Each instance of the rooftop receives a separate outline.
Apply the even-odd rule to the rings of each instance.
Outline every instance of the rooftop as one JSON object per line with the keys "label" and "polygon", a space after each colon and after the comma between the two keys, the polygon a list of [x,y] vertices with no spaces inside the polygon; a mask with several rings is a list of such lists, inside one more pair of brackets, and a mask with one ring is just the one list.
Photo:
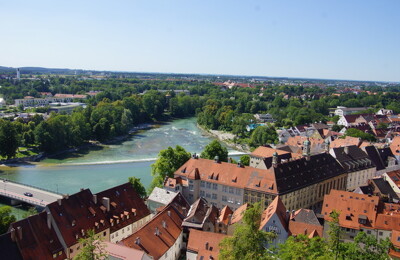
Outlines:
{"label": "rooftop", "polygon": [[227,236],[223,234],[201,231],[193,229],[190,229],[187,250],[191,252],[197,253],[197,259],[218,259],[219,251],[219,243]]}

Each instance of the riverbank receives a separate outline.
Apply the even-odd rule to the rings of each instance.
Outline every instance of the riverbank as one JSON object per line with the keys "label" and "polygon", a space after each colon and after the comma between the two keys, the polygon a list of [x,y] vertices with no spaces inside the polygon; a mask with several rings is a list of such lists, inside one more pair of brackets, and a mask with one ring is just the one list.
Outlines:
{"label": "riverbank", "polygon": [[236,136],[234,134],[227,132],[216,130],[209,130],[204,128],[198,124],[197,123],[197,127],[202,130],[203,133],[207,135],[215,138],[222,142],[229,147],[240,151],[246,153],[251,153],[250,148],[248,145],[238,144],[234,142],[234,140]]}

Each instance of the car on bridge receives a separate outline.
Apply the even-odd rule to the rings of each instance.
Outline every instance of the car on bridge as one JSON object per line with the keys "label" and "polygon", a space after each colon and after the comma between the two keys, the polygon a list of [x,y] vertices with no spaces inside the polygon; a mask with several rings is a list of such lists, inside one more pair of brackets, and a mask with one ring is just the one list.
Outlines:
{"label": "car on bridge", "polygon": [[24,192],[24,195],[29,197],[33,197],[33,194],[28,192]]}

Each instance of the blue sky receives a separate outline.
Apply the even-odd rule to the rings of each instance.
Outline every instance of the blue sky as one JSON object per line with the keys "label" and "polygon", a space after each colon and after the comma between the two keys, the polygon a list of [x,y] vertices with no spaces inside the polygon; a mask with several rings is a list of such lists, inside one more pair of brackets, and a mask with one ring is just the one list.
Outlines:
{"label": "blue sky", "polygon": [[339,0],[325,1],[290,0],[262,1],[175,0],[117,1],[53,1],[10,1],[0,0],[0,66],[36,66],[60,68],[154,72],[197,73],[273,76],[337,79],[400,81],[400,1]]}

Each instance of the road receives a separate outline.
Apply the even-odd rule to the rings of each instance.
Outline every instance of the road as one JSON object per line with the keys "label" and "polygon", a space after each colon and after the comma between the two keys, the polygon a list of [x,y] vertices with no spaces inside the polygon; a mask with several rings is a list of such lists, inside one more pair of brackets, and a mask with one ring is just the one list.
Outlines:
{"label": "road", "polygon": [[[10,198],[26,202],[34,205],[43,207],[57,200],[62,198],[62,195],[48,191],[42,190],[41,189],[12,182],[2,179],[0,182],[0,195]],[[34,196],[31,197],[24,195],[26,192],[30,193]]]}

